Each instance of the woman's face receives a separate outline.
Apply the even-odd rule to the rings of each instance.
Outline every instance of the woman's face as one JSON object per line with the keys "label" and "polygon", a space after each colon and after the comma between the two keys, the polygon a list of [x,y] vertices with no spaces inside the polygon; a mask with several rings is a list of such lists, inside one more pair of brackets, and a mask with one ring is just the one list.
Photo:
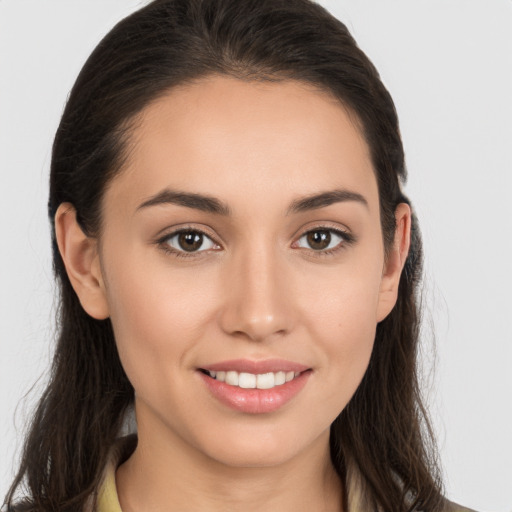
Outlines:
{"label": "woman's face", "polygon": [[125,168],[111,183],[104,196],[99,255],[103,288],[122,363],[135,391],[139,438],[159,441],[231,466],[273,466],[327,444],[330,424],[346,406],[365,373],[373,346],[376,324],[387,315],[393,305],[385,288],[389,286],[380,224],[378,189],[367,147],[352,116],[331,96],[295,82],[267,83],[246,82],[224,77],[212,77],[172,91],[146,108],[133,132],[132,148]]}

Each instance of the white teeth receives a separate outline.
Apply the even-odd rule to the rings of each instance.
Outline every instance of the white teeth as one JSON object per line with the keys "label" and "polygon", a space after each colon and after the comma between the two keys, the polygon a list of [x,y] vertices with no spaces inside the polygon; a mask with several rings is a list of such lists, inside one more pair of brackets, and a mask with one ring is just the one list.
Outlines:
{"label": "white teeth", "polygon": [[230,371],[226,372],[225,382],[230,385],[237,386],[239,385],[239,374],[235,371]]}
{"label": "white teeth", "polygon": [[255,386],[259,389],[268,389],[273,388],[275,384],[275,380],[274,373],[267,373],[265,374],[258,374],[257,377],[257,386]]}
{"label": "white teeth", "polygon": [[257,376],[253,374],[247,373],[240,373],[239,375],[239,379],[238,386],[242,388],[248,389],[255,388],[256,386]]}
{"label": "white teeth", "polygon": [[276,386],[282,385],[290,381],[299,376],[302,372],[295,372],[291,371],[287,372],[281,371],[275,372],[270,372],[263,374],[253,374],[245,372],[239,373],[235,371],[208,371],[209,375],[213,378],[217,380],[233,386],[237,386],[246,389],[270,389]]}
{"label": "white teeth", "polygon": [[277,385],[281,385],[285,383],[286,381],[286,374],[284,371],[280,371],[275,374],[274,380],[274,384]]}

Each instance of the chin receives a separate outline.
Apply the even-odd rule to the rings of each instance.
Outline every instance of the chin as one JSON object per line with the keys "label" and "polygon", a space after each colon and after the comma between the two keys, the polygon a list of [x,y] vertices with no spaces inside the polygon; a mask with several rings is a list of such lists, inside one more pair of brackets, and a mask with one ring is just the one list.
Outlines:
{"label": "chin", "polygon": [[216,462],[228,467],[239,468],[258,468],[275,467],[283,465],[292,460],[298,454],[291,450],[283,450],[283,448],[276,450],[265,447],[258,443],[253,443],[253,446],[241,448],[238,443],[235,447],[227,448],[223,447],[218,450],[212,450],[211,456]]}
{"label": "chin", "polygon": [[294,432],[282,427],[275,427],[270,430],[261,428],[257,431],[251,432],[239,431],[235,434],[222,437],[216,436],[214,444],[213,437],[202,447],[202,451],[212,459],[226,466],[241,468],[259,468],[281,466],[299,457],[318,442],[325,444],[328,450],[329,429],[318,436],[311,432]]}

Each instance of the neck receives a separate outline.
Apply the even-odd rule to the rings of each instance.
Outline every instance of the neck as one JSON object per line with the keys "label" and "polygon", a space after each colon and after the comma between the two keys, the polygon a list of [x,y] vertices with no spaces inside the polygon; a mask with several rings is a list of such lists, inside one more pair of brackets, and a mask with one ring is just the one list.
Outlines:
{"label": "neck", "polygon": [[335,512],[342,511],[342,484],[330,460],[329,445],[329,431],[325,432],[304,451],[278,463],[254,466],[230,465],[209,456],[161,426],[139,422],[137,447],[134,453],[117,471],[116,478],[119,498],[123,512],[145,512],[202,511],[207,510],[213,512],[231,510],[278,512],[316,511]]}

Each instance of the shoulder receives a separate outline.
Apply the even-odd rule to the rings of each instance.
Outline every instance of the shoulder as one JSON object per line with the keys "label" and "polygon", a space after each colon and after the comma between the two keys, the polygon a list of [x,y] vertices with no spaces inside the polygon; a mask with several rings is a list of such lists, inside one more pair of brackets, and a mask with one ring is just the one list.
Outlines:
{"label": "shoulder", "polygon": [[[115,479],[115,472],[118,466],[126,460],[133,452],[137,443],[137,436],[133,434],[128,436],[118,439],[109,451],[107,463],[104,469],[97,489],[89,498],[84,508],[83,512],[121,512],[120,504],[118,500]],[[44,510],[37,506],[30,499],[26,499],[15,502],[10,506],[5,505],[0,508],[0,512],[47,512],[45,507]]]}

